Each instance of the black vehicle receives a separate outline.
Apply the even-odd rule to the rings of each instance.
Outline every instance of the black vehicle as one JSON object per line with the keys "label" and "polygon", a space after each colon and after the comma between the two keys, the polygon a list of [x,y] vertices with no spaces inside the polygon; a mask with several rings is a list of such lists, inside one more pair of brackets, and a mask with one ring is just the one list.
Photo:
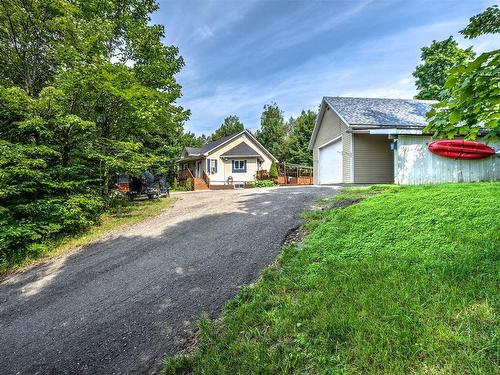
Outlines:
{"label": "black vehicle", "polygon": [[117,182],[115,186],[117,191],[128,196],[130,200],[140,197],[147,196],[148,199],[155,199],[164,196],[169,196],[169,184],[161,177],[155,177],[150,171],[145,171],[140,178],[134,177],[130,177],[124,174],[118,176]]}

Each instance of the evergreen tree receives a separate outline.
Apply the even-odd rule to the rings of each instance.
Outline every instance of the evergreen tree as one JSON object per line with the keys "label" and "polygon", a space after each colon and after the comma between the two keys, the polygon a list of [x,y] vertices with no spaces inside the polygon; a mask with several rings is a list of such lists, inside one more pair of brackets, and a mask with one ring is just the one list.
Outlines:
{"label": "evergreen tree", "polygon": [[275,102],[264,106],[264,110],[261,116],[261,126],[256,135],[257,140],[270,152],[279,160],[285,160],[287,155],[288,132],[289,128],[283,117],[283,112]]}
{"label": "evergreen tree", "polygon": [[308,111],[302,111],[300,116],[295,120],[294,125],[291,130],[290,139],[288,150],[288,161],[292,163],[307,165],[312,165],[312,152],[308,150],[309,143],[316,120],[317,114],[309,109]]}

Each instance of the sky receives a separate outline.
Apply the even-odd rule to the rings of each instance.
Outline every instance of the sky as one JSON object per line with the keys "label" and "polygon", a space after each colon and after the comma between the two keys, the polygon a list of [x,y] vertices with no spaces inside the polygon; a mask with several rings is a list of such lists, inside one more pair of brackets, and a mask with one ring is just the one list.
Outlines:
{"label": "sky", "polygon": [[164,25],[166,30],[165,44],[177,46],[186,65],[176,78],[183,88],[179,104],[191,111],[190,119],[186,122],[185,129],[199,135],[212,133],[228,115],[237,115],[249,130],[258,130],[264,105],[276,102],[284,112],[285,118],[298,116],[302,110],[317,110],[323,96],[345,96],[399,98],[412,98],[416,93],[412,73],[419,62],[420,48],[453,35],[461,47],[472,46],[478,52],[500,48],[500,37],[484,36],[472,41],[463,39],[458,32],[467,25],[469,18],[496,2],[487,0],[252,0],[159,0],[160,10],[152,15],[152,23]]}

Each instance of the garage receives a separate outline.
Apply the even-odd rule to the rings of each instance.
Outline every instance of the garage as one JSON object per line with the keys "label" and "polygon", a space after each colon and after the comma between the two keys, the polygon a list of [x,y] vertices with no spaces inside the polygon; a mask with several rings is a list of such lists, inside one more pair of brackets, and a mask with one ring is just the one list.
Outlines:
{"label": "garage", "polygon": [[319,148],[319,158],[318,162],[319,166],[319,176],[318,176],[320,184],[334,184],[342,182],[342,139],[339,139]]}

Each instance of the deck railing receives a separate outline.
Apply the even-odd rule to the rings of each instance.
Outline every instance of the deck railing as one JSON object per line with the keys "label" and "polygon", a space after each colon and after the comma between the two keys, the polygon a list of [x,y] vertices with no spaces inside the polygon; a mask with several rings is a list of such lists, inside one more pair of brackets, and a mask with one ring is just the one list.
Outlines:
{"label": "deck railing", "polygon": [[190,169],[183,169],[178,171],[178,179],[181,180],[194,179],[194,177]]}

